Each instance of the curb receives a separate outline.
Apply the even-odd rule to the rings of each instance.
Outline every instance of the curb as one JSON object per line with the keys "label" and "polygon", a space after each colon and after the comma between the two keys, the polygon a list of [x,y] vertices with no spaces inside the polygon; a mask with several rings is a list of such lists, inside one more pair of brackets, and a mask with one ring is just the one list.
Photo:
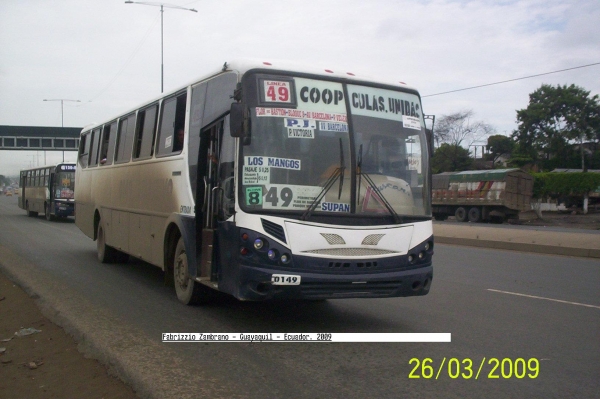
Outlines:
{"label": "curb", "polygon": [[584,257],[600,259],[600,249],[593,249],[566,247],[524,243],[499,241],[480,239],[463,238],[457,237],[438,236],[434,235],[434,243],[477,247],[508,250],[546,254],[551,255],[558,255],[578,257]]}

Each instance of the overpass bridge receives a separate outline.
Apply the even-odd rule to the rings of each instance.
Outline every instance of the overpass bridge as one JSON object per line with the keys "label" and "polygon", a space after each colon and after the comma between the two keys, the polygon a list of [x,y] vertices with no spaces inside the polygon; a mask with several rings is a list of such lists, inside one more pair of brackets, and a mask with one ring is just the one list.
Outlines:
{"label": "overpass bridge", "polygon": [[82,128],[74,127],[51,127],[29,126],[16,126],[0,125],[0,150],[23,150],[66,151],[77,151],[79,146],[79,139]]}

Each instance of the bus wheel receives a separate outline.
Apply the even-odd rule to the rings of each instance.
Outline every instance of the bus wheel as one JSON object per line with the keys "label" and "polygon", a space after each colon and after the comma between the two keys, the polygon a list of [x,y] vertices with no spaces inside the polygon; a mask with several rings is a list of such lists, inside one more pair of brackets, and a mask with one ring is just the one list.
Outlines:
{"label": "bus wheel", "polygon": [[98,224],[97,237],[97,254],[98,258],[101,263],[111,263],[115,261],[116,250],[110,246],[106,245],[105,231],[101,220]]}
{"label": "bus wheel", "polygon": [[48,204],[45,204],[45,216],[46,220],[50,221],[54,220],[54,216],[51,214],[50,207]]}
{"label": "bus wheel", "polygon": [[455,217],[458,222],[466,222],[467,220],[467,212],[465,208],[464,207],[460,207],[456,209],[455,213]]}
{"label": "bus wheel", "polygon": [[174,283],[177,296],[180,302],[186,305],[192,305],[209,302],[210,297],[210,288],[203,286],[189,277],[188,268],[188,261],[184,242],[182,237],[180,237],[177,243],[174,255],[173,270]]}
{"label": "bus wheel", "polygon": [[468,214],[468,218],[469,222],[476,223],[480,222],[481,220],[481,213],[480,209],[476,207],[472,207],[471,209],[470,207]]}

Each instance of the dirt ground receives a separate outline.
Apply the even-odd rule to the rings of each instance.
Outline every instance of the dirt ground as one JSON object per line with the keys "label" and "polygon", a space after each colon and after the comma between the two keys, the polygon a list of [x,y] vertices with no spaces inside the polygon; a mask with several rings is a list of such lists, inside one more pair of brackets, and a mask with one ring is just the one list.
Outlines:
{"label": "dirt ground", "polygon": [[[87,359],[78,351],[76,341],[61,328],[51,322],[42,315],[34,300],[0,272],[0,398],[10,399],[67,398],[128,399],[137,397],[134,391],[120,380],[108,374],[106,368],[95,360]],[[17,336],[17,332],[27,333],[34,332],[28,335]]]}
{"label": "dirt ground", "polygon": [[[108,374],[106,368],[95,360],[87,359],[78,351],[76,342],[59,327],[44,317],[36,305],[35,300],[28,295],[0,272],[0,397],[5,399],[38,398],[125,398],[136,398],[135,392],[120,380]],[[532,211],[521,215],[520,219],[514,223],[525,226],[560,227],[600,230],[600,212],[580,214],[544,212],[540,220]],[[16,332],[31,328],[41,331],[20,337],[15,336]]]}

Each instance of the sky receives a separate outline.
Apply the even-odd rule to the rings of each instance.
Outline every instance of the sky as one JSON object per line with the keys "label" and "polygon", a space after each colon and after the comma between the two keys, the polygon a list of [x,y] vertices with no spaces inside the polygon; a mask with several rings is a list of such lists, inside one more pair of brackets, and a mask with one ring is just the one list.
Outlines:
{"label": "sky", "polygon": [[[526,108],[530,94],[543,84],[580,86],[594,95],[600,93],[600,65],[575,68],[600,62],[600,2],[596,0],[483,0],[479,1],[443,0],[420,1],[416,0],[170,0],[162,4],[196,9],[198,13],[169,7],[163,13],[164,91],[168,92],[216,70],[226,61],[248,58],[266,61],[285,60],[334,70],[338,69],[394,81],[403,81],[421,92],[424,114],[441,116],[472,109],[475,119],[492,125],[498,134],[509,135],[516,127],[516,110]],[[103,121],[160,95],[161,69],[161,28],[160,7],[137,4],[125,4],[124,0],[0,0],[0,125],[33,126],[57,126],[80,127]],[[19,169],[62,161],[63,152],[0,151],[0,174],[17,175]],[[474,89],[438,95],[434,94],[557,71],[571,70]],[[65,161],[75,161],[75,152],[65,152]],[[65,101],[62,113],[60,101],[42,101],[45,99],[79,100]]]}

